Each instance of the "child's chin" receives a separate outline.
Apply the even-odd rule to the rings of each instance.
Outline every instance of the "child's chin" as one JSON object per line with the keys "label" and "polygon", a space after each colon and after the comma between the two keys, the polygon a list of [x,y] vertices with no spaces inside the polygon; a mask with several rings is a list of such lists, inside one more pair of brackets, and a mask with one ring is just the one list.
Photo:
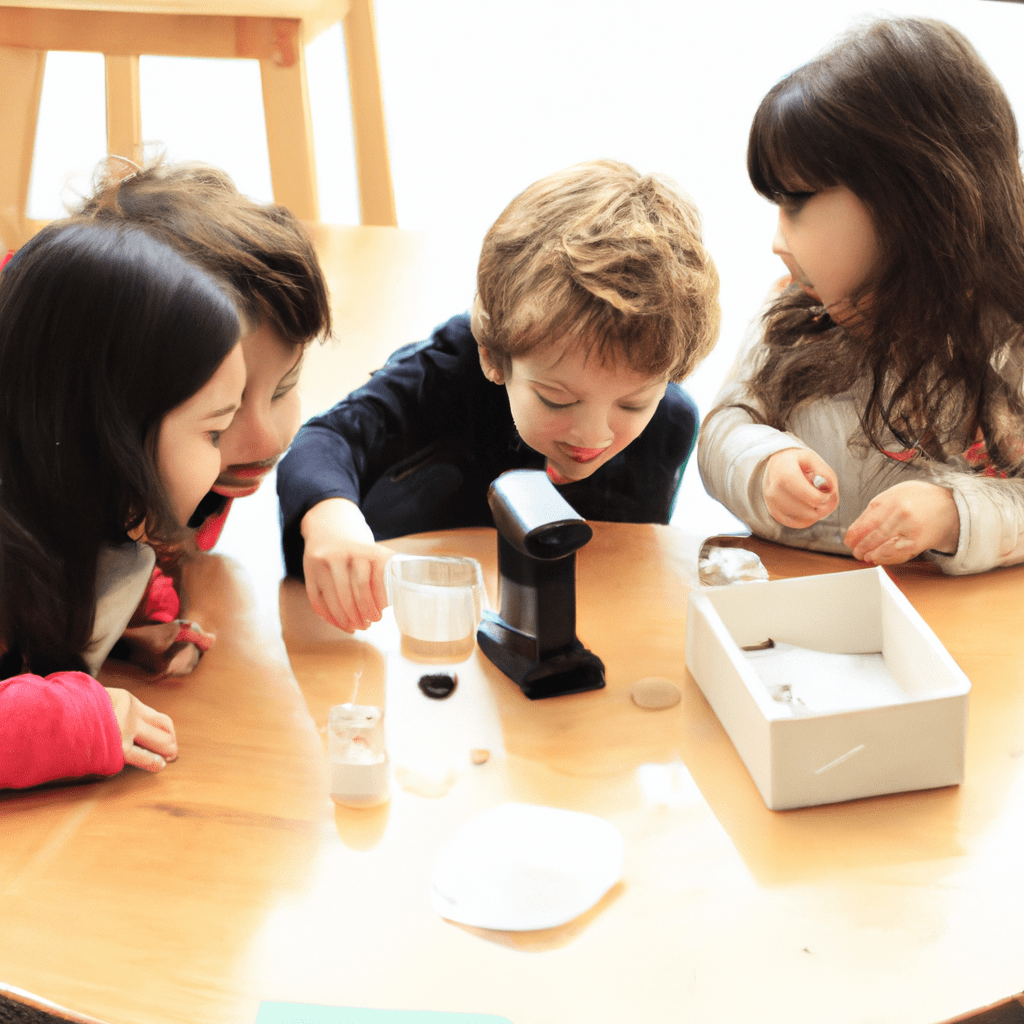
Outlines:
{"label": "child's chin", "polygon": [[564,485],[576,482],[590,475],[591,468],[587,467],[583,472],[573,477],[568,477],[563,474],[548,460],[546,467],[547,474],[552,482],[557,485]]}

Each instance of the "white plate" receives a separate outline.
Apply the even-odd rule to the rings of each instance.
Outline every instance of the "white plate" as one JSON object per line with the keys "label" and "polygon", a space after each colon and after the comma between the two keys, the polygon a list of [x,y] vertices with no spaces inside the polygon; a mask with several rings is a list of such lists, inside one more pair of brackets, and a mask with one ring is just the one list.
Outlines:
{"label": "white plate", "polygon": [[431,897],[434,908],[445,918],[463,924],[496,930],[523,931],[554,927],[570,921],[592,907],[622,876],[624,845],[622,836],[610,822],[588,814],[520,803],[508,803],[482,811],[465,823],[439,855],[433,871]]}

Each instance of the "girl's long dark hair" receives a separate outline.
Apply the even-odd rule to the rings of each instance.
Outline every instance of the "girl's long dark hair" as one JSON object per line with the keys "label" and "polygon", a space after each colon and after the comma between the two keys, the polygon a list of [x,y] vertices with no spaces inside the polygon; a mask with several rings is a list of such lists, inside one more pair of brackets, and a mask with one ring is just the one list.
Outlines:
{"label": "girl's long dark hair", "polygon": [[1016,475],[1024,473],[1022,374],[1024,370],[1024,191],[1015,118],[1001,86],[964,36],[943,22],[910,18],[878,20],[845,36],[825,54],[791,73],[765,96],[755,116],[749,138],[748,171],[755,189],[771,200],[786,192],[846,186],[869,208],[880,243],[881,262],[853,299],[854,322],[846,328],[836,325],[814,300],[794,286],[772,303],[765,316],[766,349],[749,385],[769,424],[783,429],[792,411],[809,400],[840,393],[867,380],[862,425],[868,443],[878,447],[915,446],[938,460],[962,453],[980,429],[994,464]]}
{"label": "girl's long dark hair", "polygon": [[84,668],[83,657],[93,630],[97,560],[101,546],[127,544],[129,532],[144,522],[148,538],[160,543],[172,540],[178,528],[157,473],[154,445],[164,415],[196,393],[209,379],[239,339],[239,323],[234,304],[216,282],[139,228],[66,221],[45,228],[22,248],[0,274],[0,646],[7,651],[1,667],[6,675],[26,669],[39,673]]}

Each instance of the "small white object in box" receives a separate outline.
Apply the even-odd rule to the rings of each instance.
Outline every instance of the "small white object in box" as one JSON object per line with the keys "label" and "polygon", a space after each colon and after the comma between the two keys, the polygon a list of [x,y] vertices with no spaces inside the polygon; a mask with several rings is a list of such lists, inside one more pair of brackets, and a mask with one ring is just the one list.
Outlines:
{"label": "small white object in box", "polygon": [[[969,681],[914,608],[881,568],[694,590],[689,595],[685,662],[736,748],[768,807],[777,810],[823,804],[883,794],[959,784],[963,780]],[[835,654],[880,654],[901,695],[901,702],[852,710],[793,714],[793,709],[775,699],[742,648],[769,640]]]}

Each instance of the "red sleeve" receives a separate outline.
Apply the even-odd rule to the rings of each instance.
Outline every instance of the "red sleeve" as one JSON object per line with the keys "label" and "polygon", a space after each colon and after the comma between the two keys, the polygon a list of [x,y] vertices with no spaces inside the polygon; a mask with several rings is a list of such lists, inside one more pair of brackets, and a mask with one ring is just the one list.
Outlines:
{"label": "red sleeve", "polygon": [[45,677],[23,674],[0,681],[0,788],[23,788],[49,781],[94,774],[113,775],[124,767],[120,731],[109,695],[99,682],[82,672],[61,672]]}
{"label": "red sleeve", "polygon": [[152,572],[144,604],[143,622],[171,622],[177,618],[180,610],[180,599],[174,587],[173,580],[157,567]]}

